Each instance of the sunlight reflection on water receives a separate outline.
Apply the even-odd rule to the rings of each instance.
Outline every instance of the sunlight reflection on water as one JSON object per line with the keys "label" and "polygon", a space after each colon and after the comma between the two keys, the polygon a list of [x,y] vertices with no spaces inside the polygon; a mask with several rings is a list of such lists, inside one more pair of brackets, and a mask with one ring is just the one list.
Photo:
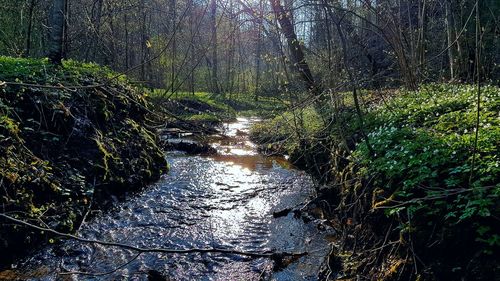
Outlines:
{"label": "sunlight reflection on water", "polygon": [[[116,241],[144,247],[165,247],[176,248],[209,247],[229,248],[250,251],[263,251],[273,249],[280,251],[303,251],[325,247],[314,225],[308,225],[290,215],[275,219],[271,212],[297,206],[308,199],[314,192],[313,184],[309,176],[300,171],[287,168],[283,158],[267,158],[257,154],[245,135],[254,119],[239,119],[236,123],[226,125],[226,132],[231,138],[230,143],[217,145],[222,154],[207,157],[195,156],[186,156],[176,153],[170,154],[171,171],[158,182],[137,195],[120,204],[112,211],[97,217],[82,226],[80,235],[91,238]],[[175,280],[258,280],[262,274],[272,268],[272,262],[268,259],[249,259],[241,256],[214,254],[168,255],[151,253],[142,255],[122,269],[105,276],[88,278],[79,275],[77,280],[146,280],[146,270],[154,269]],[[129,260],[134,254],[120,249],[93,245],[84,245],[69,241],[57,246],[49,246],[24,263],[25,272],[35,270],[41,266],[49,268],[51,273],[35,280],[58,280],[57,272],[71,270],[98,272],[108,271]],[[322,260],[322,255],[301,258],[300,262],[274,275],[273,280],[315,280],[317,269]]]}

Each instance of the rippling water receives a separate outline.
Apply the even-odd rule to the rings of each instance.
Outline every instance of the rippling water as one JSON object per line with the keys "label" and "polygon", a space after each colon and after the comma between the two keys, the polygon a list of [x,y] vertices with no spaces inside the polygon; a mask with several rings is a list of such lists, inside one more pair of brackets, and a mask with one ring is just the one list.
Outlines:
{"label": "rippling water", "polygon": [[[134,259],[135,253],[123,249],[69,241],[47,247],[19,265],[24,279],[39,280],[147,280],[147,271],[154,270],[173,280],[315,280],[318,269],[328,249],[322,232],[318,231],[314,223],[307,224],[291,215],[274,219],[273,212],[300,206],[310,199],[314,192],[313,183],[308,175],[292,168],[283,158],[268,158],[258,155],[245,134],[253,119],[240,119],[235,123],[226,125],[228,139],[213,141],[220,154],[211,157],[189,156],[173,152],[168,155],[172,170],[155,184],[124,202],[111,211],[98,216],[82,225],[79,235],[88,238],[118,242],[142,247],[183,248],[227,248],[255,252],[270,250],[294,252],[311,252],[308,256],[301,258],[281,271],[272,272],[273,262],[266,258],[252,259],[236,255],[220,254],[168,254],[146,253]],[[59,275],[67,271],[89,272],[95,275]],[[94,273],[110,273],[100,276]]]}

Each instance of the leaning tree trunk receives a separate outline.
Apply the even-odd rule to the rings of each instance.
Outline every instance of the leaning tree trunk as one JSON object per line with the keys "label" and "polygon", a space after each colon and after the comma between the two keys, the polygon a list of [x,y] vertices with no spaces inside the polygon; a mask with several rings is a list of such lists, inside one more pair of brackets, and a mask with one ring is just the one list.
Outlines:
{"label": "leaning tree trunk", "polygon": [[288,15],[285,11],[279,0],[270,0],[270,3],[276,18],[280,25],[282,31],[287,40],[288,47],[290,51],[292,62],[297,69],[302,79],[305,83],[309,90],[316,94],[320,94],[320,89],[317,85],[313,77],[308,64],[305,59],[301,44],[297,38],[294,28]]}
{"label": "leaning tree trunk", "polygon": [[65,29],[65,18],[66,0],[53,0],[52,8],[50,11],[50,15],[49,20],[50,30],[48,46],[49,51],[48,56],[51,62],[54,64],[60,65],[63,57],[63,41]]}
{"label": "leaning tree trunk", "polygon": [[334,123],[330,121],[332,117],[328,106],[329,102],[323,94],[322,96],[322,90],[315,80],[310,69],[305,57],[302,46],[298,39],[294,29],[294,27],[288,13],[284,9],[279,0],[270,0],[270,3],[275,16],[281,28],[281,30],[287,41],[288,48],[291,56],[291,61],[299,73],[301,78],[306,85],[309,91],[315,98],[315,104],[314,102],[315,109],[319,114],[325,127],[329,128]]}

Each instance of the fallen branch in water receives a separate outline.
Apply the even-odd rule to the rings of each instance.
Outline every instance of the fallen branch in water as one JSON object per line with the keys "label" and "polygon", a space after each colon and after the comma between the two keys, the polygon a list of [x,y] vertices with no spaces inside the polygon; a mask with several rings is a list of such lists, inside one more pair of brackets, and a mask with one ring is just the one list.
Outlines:
{"label": "fallen branch in water", "polygon": [[154,252],[156,253],[177,254],[200,253],[217,253],[241,255],[253,258],[269,258],[278,261],[286,257],[299,258],[308,254],[307,252],[292,253],[288,252],[276,252],[272,251],[258,252],[249,252],[231,249],[211,248],[200,248],[180,249],[158,248],[146,248],[133,246],[131,245],[114,242],[89,239],[70,234],[63,233],[49,228],[38,226],[2,213],[0,213],[0,216],[15,223],[22,225],[41,231],[47,232],[63,238],[76,240],[77,241],[86,243],[97,244],[105,246],[117,247],[134,251],[141,253],[150,253]]}

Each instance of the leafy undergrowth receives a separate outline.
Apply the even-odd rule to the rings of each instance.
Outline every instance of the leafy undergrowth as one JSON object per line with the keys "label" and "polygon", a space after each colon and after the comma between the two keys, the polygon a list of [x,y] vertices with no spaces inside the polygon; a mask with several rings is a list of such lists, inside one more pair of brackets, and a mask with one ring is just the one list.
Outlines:
{"label": "leafy undergrowth", "polygon": [[[125,77],[109,80],[117,75],[105,68],[96,65],[65,61],[61,67],[50,65],[47,60],[0,57],[0,81],[8,82],[0,88],[0,187],[2,212],[17,218],[65,232],[73,232],[92,203],[96,207],[110,195],[134,190],[157,178],[166,167],[164,155],[157,145],[156,136],[143,126],[148,105],[143,94],[128,85]],[[0,255],[0,263],[6,263],[16,253],[21,253],[46,239],[42,233],[8,223],[2,219],[0,223],[0,252],[11,255]]]}
{"label": "leafy undergrowth", "polygon": [[402,90],[387,101],[371,102],[365,120],[364,132],[368,135],[368,145],[360,132],[358,120],[349,102],[343,104],[334,116],[328,137],[311,122],[305,122],[299,131],[309,132],[306,138],[285,138],[296,131],[293,124],[281,116],[253,130],[254,139],[274,147],[278,142],[282,153],[318,156],[328,154],[328,160],[315,157],[319,163],[307,162],[305,166],[310,169],[323,165],[328,166],[330,187],[326,196],[329,201],[337,206],[330,221],[340,234],[336,244],[335,259],[343,260],[343,268],[336,269],[347,279],[360,275],[379,280],[481,280],[498,280],[500,276],[498,256],[500,247],[500,88],[490,86],[482,87],[478,139],[476,148],[477,89],[471,86],[434,84],[423,86],[416,92]]}

